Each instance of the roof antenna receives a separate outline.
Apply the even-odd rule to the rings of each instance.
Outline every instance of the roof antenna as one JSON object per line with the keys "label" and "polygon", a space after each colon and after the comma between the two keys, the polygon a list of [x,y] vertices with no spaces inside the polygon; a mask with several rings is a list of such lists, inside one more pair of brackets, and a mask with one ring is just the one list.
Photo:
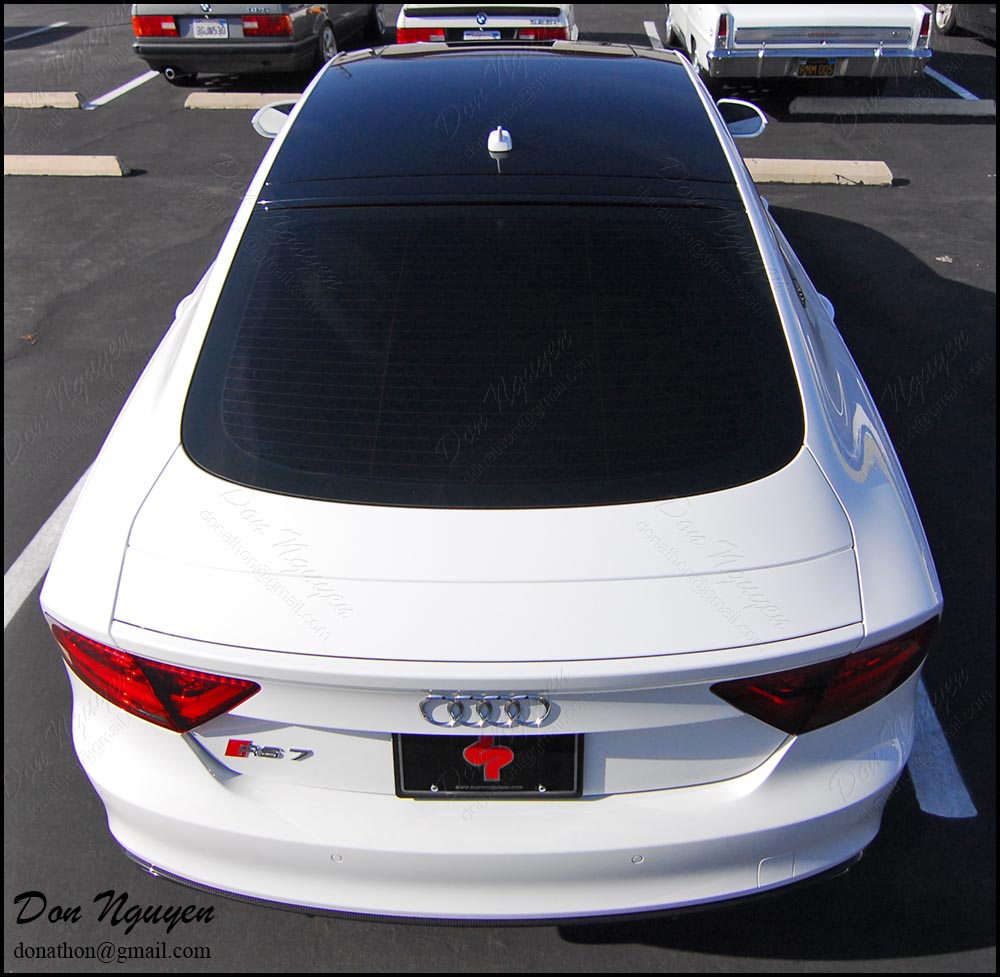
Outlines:
{"label": "roof antenna", "polygon": [[509,131],[503,129],[499,124],[496,129],[489,133],[487,147],[490,153],[505,153],[512,151],[512,141]]}
{"label": "roof antenna", "polygon": [[503,129],[499,124],[496,129],[490,132],[488,137],[487,146],[490,156],[497,162],[497,172],[501,173],[501,161],[506,153],[512,151],[512,141],[509,131]]}

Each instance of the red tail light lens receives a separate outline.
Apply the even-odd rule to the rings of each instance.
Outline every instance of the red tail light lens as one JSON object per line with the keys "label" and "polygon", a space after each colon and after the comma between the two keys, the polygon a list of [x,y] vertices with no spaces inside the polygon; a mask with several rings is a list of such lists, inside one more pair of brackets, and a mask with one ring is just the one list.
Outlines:
{"label": "red tail light lens", "polygon": [[243,36],[291,36],[293,32],[290,15],[276,15],[257,14],[242,17]]}
{"label": "red tail light lens", "polygon": [[712,692],[742,711],[788,733],[799,734],[820,728],[859,712],[895,690],[914,673],[926,656],[927,644],[938,620],[934,619],[905,634],[879,646],[860,651],[839,659],[757,677],[717,683],[710,688]]}
{"label": "red tail light lens", "polygon": [[171,16],[145,16],[133,16],[132,21],[134,36],[139,37],[150,37],[179,36],[175,18]]}
{"label": "red tail light lens", "polygon": [[441,42],[445,41],[445,32],[443,28],[411,28],[403,27],[397,29],[396,42],[400,44],[406,43],[429,42]]}
{"label": "red tail light lens", "polygon": [[728,41],[728,16],[724,14],[719,17],[717,33],[716,46],[721,47],[726,46]]}
{"label": "red tail light lens", "polygon": [[260,686],[250,681],[221,676],[151,661],[92,640],[53,623],[51,628],[69,667],[83,682],[100,695],[130,713],[172,731],[185,732],[233,708],[259,691]]}
{"label": "red tail light lens", "polygon": [[929,41],[931,22],[931,16],[929,13],[925,13],[922,18],[921,24],[919,32],[918,42],[920,46],[926,46]]}
{"label": "red tail light lens", "polygon": [[532,27],[528,28],[518,29],[517,34],[517,38],[521,40],[546,41],[568,40],[568,30],[564,27]]}

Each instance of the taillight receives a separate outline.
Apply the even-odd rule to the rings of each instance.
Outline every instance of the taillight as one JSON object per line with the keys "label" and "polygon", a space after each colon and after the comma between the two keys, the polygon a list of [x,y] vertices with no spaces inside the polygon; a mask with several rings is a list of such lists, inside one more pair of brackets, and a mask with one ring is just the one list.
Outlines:
{"label": "taillight", "polygon": [[445,41],[445,29],[440,27],[434,28],[418,28],[402,27],[397,29],[396,36],[396,42],[401,44],[405,43],[428,42],[441,42]]}
{"label": "taillight", "polygon": [[931,27],[931,17],[930,13],[924,13],[922,18],[918,40],[918,46],[928,46]]}
{"label": "taillight", "polygon": [[175,18],[171,16],[136,15],[132,17],[133,32],[135,37],[151,37],[178,36],[178,30]]}
{"label": "taillight", "polygon": [[293,32],[291,19],[290,15],[274,15],[259,14],[242,16],[243,36],[291,36]]}
{"label": "taillight", "polygon": [[547,41],[569,40],[567,27],[532,27],[518,29],[516,33],[517,39],[522,40]]}
{"label": "taillight", "polygon": [[900,686],[914,673],[926,656],[927,644],[938,620],[932,619],[914,630],[883,644],[834,660],[761,676],[717,683],[711,686],[712,692],[742,711],[788,733],[798,734],[821,728],[854,714],[871,705]]}
{"label": "taillight", "polygon": [[716,41],[716,47],[726,47],[728,43],[728,16],[725,14],[719,16]]}
{"label": "taillight", "polygon": [[51,629],[62,650],[64,659],[75,674],[94,691],[129,713],[176,732],[185,732],[233,708],[261,690],[256,683],[151,661],[103,644],[52,623]]}

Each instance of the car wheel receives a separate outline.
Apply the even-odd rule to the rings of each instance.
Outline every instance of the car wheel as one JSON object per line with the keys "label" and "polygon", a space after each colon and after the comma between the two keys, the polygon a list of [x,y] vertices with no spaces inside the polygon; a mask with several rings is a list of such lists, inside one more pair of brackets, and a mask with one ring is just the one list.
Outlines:
{"label": "car wheel", "polygon": [[674,27],[669,5],[665,5],[666,9],[665,34],[665,43],[668,48],[678,48],[683,49],[683,45]]}
{"label": "car wheel", "polygon": [[935,28],[940,34],[950,35],[955,33],[957,26],[957,10],[956,5],[946,4],[936,4],[934,8]]}
{"label": "car wheel", "polygon": [[315,61],[317,69],[333,58],[337,51],[337,44],[336,39],[332,25],[326,21],[318,37]]}
{"label": "car wheel", "polygon": [[369,14],[365,29],[365,39],[370,43],[374,45],[379,45],[384,42],[385,32],[385,27],[382,4],[374,4]]}

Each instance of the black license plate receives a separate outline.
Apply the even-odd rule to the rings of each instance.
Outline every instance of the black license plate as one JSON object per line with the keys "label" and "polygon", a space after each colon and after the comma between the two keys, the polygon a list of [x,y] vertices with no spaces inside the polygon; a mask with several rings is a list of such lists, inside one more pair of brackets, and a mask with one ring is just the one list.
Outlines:
{"label": "black license plate", "polygon": [[393,739],[397,796],[430,799],[450,799],[471,797],[556,799],[580,796],[582,791],[582,737],[578,735],[454,735],[394,734]]}
{"label": "black license plate", "polygon": [[836,59],[817,58],[815,59],[804,59],[799,62],[798,71],[798,77],[806,78],[819,77],[834,77],[835,73]]}

